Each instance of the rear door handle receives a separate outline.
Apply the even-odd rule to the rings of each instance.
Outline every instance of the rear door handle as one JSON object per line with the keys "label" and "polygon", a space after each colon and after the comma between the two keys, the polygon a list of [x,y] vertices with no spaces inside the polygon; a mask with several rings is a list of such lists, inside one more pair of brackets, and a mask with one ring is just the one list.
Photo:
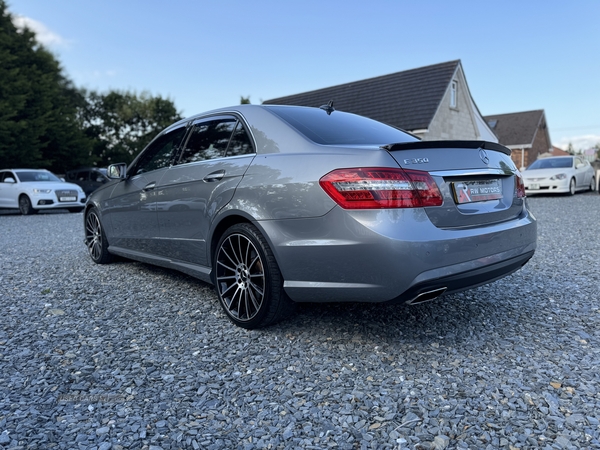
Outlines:
{"label": "rear door handle", "polygon": [[155,182],[152,182],[148,184],[143,188],[143,191],[147,191],[152,190],[155,188],[156,184]]}
{"label": "rear door handle", "polygon": [[209,174],[203,178],[203,181],[208,182],[212,182],[221,180],[224,176],[225,174],[225,170],[220,170]]}

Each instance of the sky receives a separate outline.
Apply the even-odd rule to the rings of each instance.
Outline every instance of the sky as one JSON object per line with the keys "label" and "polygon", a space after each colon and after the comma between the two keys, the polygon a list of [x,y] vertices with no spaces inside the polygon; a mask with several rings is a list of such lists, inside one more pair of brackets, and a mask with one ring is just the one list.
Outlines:
{"label": "sky", "polygon": [[218,1],[194,0],[6,0],[10,14],[36,32],[38,40],[52,51],[75,86],[97,91],[126,90],[170,98],[183,116],[240,103],[241,96],[249,97],[252,103],[453,60],[461,60],[471,95],[483,116],[544,109],[553,145],[566,149],[570,142],[577,151],[600,144],[600,0],[505,0],[494,2],[475,0],[368,0],[240,0]]}

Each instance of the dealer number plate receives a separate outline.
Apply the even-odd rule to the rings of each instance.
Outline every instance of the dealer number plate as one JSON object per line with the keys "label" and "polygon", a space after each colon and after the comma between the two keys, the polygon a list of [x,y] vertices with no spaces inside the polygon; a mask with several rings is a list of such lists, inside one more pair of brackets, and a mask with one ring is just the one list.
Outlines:
{"label": "dealer number plate", "polygon": [[477,202],[502,198],[502,184],[500,179],[493,179],[489,180],[460,182],[453,182],[452,185],[456,203],[461,204]]}
{"label": "dealer number plate", "polygon": [[77,197],[61,197],[58,199],[62,202],[72,202],[77,200]]}

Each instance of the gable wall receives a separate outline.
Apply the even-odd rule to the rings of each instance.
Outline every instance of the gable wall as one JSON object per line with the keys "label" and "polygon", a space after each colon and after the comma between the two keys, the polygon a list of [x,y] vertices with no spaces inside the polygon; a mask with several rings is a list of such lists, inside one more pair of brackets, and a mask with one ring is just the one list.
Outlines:
{"label": "gable wall", "polygon": [[514,149],[511,154],[511,158],[518,168],[525,168],[538,159],[539,155],[552,151],[552,146],[547,132],[545,128],[545,119],[543,118],[538,128],[532,145],[530,148],[522,149]]}
{"label": "gable wall", "polygon": [[468,90],[463,72],[459,67],[453,79],[458,81],[457,98],[457,108],[450,108],[450,94],[451,86],[450,82],[439,107],[429,127],[429,131],[422,136],[423,140],[475,140],[480,138],[478,131],[476,127],[471,106]]}

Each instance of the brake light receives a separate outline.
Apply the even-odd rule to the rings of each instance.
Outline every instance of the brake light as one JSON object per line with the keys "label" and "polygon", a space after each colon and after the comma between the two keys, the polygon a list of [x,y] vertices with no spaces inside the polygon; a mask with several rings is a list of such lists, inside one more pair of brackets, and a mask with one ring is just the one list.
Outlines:
{"label": "brake light", "polygon": [[515,185],[516,197],[519,198],[524,198],[526,197],[524,181],[520,172],[515,173]]}
{"label": "brake light", "polygon": [[327,174],[320,179],[320,185],[331,198],[344,209],[371,209],[410,208],[442,205],[443,199],[437,185],[429,173],[421,171],[386,168],[350,168],[335,170]]}

